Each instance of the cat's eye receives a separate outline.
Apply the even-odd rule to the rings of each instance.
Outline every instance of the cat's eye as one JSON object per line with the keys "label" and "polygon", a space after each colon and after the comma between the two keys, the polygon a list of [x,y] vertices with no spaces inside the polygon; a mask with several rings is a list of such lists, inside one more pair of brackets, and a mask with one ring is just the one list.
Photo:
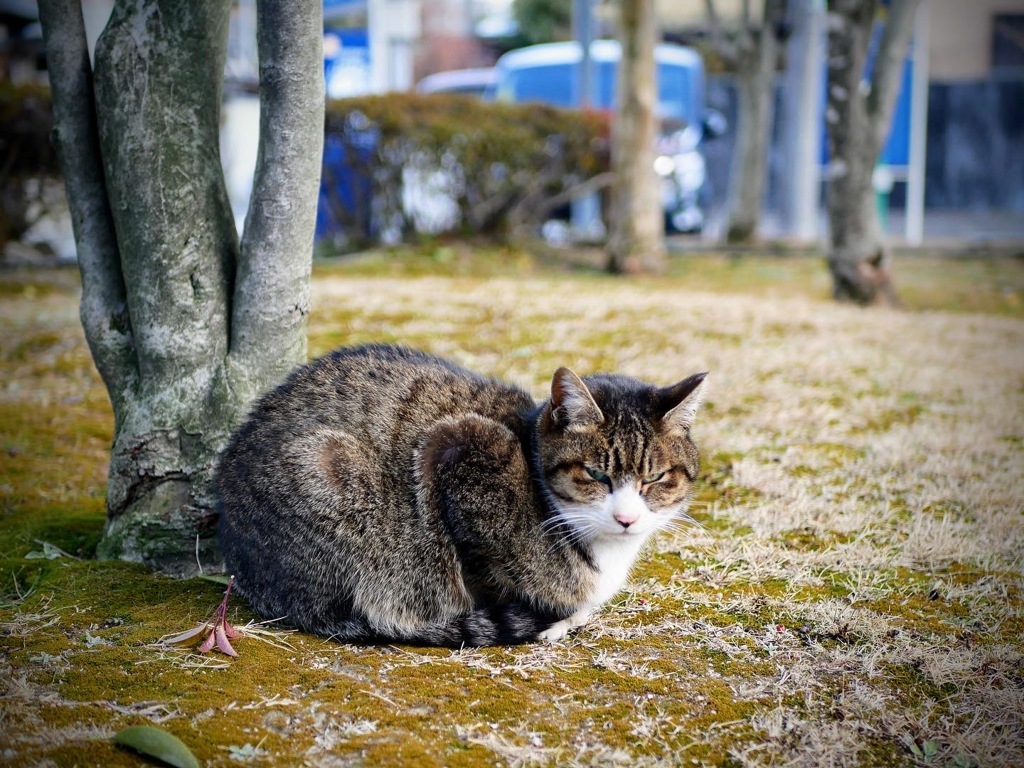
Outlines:
{"label": "cat's eye", "polygon": [[642,479],[642,483],[646,485],[656,483],[660,481],[664,477],[666,473],[664,472],[656,472],[646,476]]}
{"label": "cat's eye", "polygon": [[597,469],[589,467],[585,467],[585,471],[589,476],[592,479],[599,482],[607,482],[608,478],[607,474]]}

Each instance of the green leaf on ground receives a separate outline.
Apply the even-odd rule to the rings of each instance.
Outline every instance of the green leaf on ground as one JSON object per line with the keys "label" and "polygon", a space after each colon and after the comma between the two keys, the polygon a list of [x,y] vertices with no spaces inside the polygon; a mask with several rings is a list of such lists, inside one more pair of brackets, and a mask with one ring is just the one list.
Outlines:
{"label": "green leaf on ground", "polygon": [[205,575],[205,574],[198,577],[200,579],[226,586],[230,580],[230,576],[222,574],[216,575]]}
{"label": "green leaf on ground", "polygon": [[46,542],[42,542],[42,549],[29,552],[25,555],[25,559],[42,559],[53,560],[61,557],[65,554],[60,549]]}
{"label": "green leaf on ground", "polygon": [[185,744],[170,733],[154,726],[132,726],[119,731],[113,738],[115,743],[161,761],[176,768],[200,768],[200,764]]}

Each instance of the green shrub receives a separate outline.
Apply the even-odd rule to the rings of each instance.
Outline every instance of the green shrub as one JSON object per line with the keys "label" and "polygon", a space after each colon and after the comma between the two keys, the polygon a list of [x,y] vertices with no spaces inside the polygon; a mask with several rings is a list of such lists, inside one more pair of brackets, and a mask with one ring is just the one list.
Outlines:
{"label": "green shrub", "polygon": [[[606,115],[558,109],[544,105],[485,102],[460,95],[389,94],[328,102],[326,122],[327,149],[324,170],[328,215],[350,245],[359,245],[386,235],[407,239],[418,231],[434,234],[450,231],[498,236],[521,233],[537,227],[582,184],[601,186],[609,165],[608,119]],[[434,197],[424,205],[423,197]]]}
{"label": "green shrub", "polygon": [[8,82],[0,82],[0,247],[9,240],[19,238],[46,209],[44,195],[46,182],[59,177],[58,161],[50,140],[53,123],[49,88],[36,85],[15,85]]}

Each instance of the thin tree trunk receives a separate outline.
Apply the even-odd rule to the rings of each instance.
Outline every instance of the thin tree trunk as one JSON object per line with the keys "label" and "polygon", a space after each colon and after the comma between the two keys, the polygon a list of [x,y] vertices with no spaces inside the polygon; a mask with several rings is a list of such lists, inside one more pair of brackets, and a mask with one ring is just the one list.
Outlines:
{"label": "thin tree trunk", "polygon": [[733,156],[730,177],[730,197],[726,240],[731,243],[749,243],[756,239],[766,183],[768,152],[774,115],[774,95],[773,86],[779,47],[775,23],[785,15],[785,0],[766,0],[760,29],[741,31],[737,66],[738,114],[737,138]]}
{"label": "thin tree trunk", "polygon": [[891,256],[881,233],[874,198],[872,175],[882,150],[899,89],[903,64],[913,27],[913,18],[920,0],[892,0],[867,92],[860,86],[878,3],[873,0],[837,0],[830,4],[828,32],[828,99],[826,115],[830,155],[830,178],[828,196],[830,235],[829,267],[833,278],[833,293],[837,299],[867,304],[883,301],[896,304],[897,299],[890,268]]}
{"label": "thin tree trunk", "polygon": [[320,4],[306,0],[260,0],[257,6],[258,44],[260,63],[260,144],[252,195],[247,213],[233,300],[230,362],[238,379],[244,376],[247,390],[238,397],[243,403],[282,379],[295,365],[306,361],[306,327],[310,304],[309,282],[324,141],[323,26]]}
{"label": "thin tree trunk", "polygon": [[119,0],[96,48],[95,84],[91,87],[80,8],[69,0],[42,0],[40,11],[48,47],[57,133],[83,275],[83,324],[116,413],[107,496],[108,522],[98,554],[141,562],[177,575],[219,562],[214,539],[216,516],[211,480],[218,452],[254,398],[305,357],[305,321],[309,305],[308,282],[323,130],[322,61],[320,4],[311,0],[264,0],[259,6],[262,133],[256,181],[241,258],[219,158],[219,112],[231,0]]}
{"label": "thin tree trunk", "polygon": [[664,219],[657,177],[654,170],[654,144],[657,130],[655,109],[657,98],[654,52],[657,36],[653,0],[621,0],[620,24],[621,59],[618,72],[617,108],[612,128],[612,171],[616,178],[611,190],[610,232],[608,246],[609,270],[619,273],[655,273],[663,271],[667,265],[664,243]]}
{"label": "thin tree trunk", "polygon": [[50,75],[54,118],[53,141],[57,150],[70,208],[82,281],[80,317],[94,361],[110,395],[115,415],[124,410],[125,397],[138,386],[138,368],[114,223],[105,189],[93,94],[93,81],[80,0],[40,0],[39,4]]}

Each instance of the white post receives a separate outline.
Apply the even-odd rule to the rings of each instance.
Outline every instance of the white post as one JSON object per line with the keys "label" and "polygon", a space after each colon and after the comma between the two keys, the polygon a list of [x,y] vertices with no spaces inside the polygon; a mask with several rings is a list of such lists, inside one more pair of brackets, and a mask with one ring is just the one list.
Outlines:
{"label": "white post", "polygon": [[372,92],[377,93],[399,90],[406,90],[411,87],[413,76],[411,47],[421,33],[419,0],[367,0],[368,28],[368,41],[370,52],[370,79]]}
{"label": "white post", "polygon": [[591,98],[593,86],[592,77],[591,44],[593,37],[592,0],[574,0],[572,10],[573,37],[580,44],[581,56],[578,75],[578,80],[580,91],[580,108],[587,109],[591,106]]}
{"label": "white post", "polygon": [[825,49],[825,9],[823,0],[796,0],[789,4],[789,18],[793,25],[793,33],[788,43],[788,67],[785,77],[783,114],[786,122],[785,150],[788,168],[784,172],[783,196],[784,230],[799,241],[812,242],[819,236],[821,163],[821,117],[823,109],[823,84]]}
{"label": "white post", "polygon": [[[578,74],[578,83],[580,90],[580,108],[586,110],[592,106],[592,96],[594,88],[594,69],[591,57],[591,45],[594,36],[592,6],[592,0],[573,0],[572,15],[573,35],[580,45],[581,55]],[[604,235],[604,227],[601,221],[600,199],[597,192],[572,200],[570,206],[570,219],[572,230],[576,236],[588,240],[598,239]]]}
{"label": "white post", "polygon": [[908,175],[905,232],[907,244],[913,246],[920,245],[923,239],[928,97],[929,81],[929,1],[924,0],[917,9],[913,41],[913,64]]}
{"label": "white post", "polygon": [[387,11],[388,0],[367,0],[367,30],[370,66],[370,85],[372,93],[382,93],[388,91],[390,85],[389,68],[390,62],[386,15]]}

